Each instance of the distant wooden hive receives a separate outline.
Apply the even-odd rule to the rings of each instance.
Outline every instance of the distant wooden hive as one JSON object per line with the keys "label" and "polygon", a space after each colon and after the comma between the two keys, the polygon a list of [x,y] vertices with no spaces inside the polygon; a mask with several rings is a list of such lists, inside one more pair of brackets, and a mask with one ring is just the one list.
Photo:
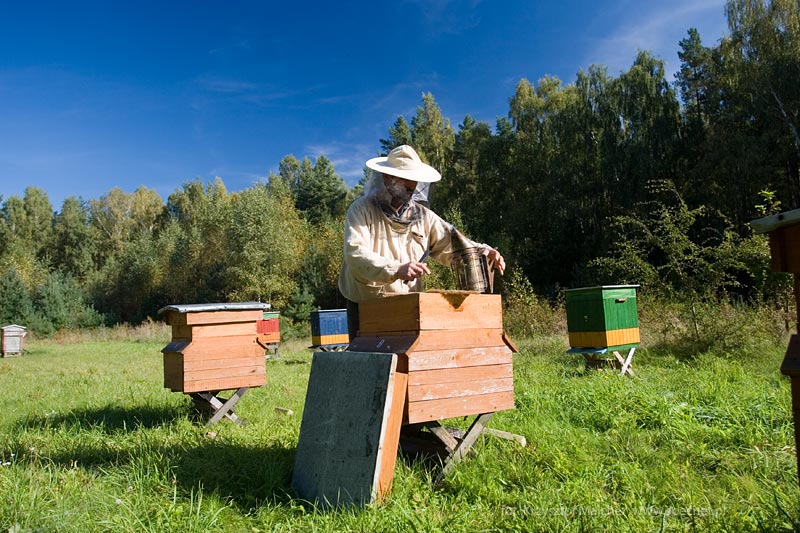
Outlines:
{"label": "distant wooden hive", "polygon": [[263,312],[263,318],[258,319],[256,326],[259,341],[264,345],[275,344],[280,342],[279,312]]}
{"label": "distant wooden hive", "polygon": [[408,374],[407,396],[403,424],[411,424],[512,409],[514,404],[512,353],[518,350],[503,332],[501,296],[461,291],[446,291],[396,295],[359,304],[359,334],[350,344],[348,351],[397,353],[399,357],[397,371]]}
{"label": "distant wooden hive", "polygon": [[164,355],[164,386],[175,392],[193,393],[263,386],[266,382],[264,349],[257,344],[257,320],[261,319],[268,305],[256,302],[223,304],[196,304],[168,306],[158,311],[160,315],[164,315],[167,323],[172,326],[172,341],[161,351]]}
{"label": "distant wooden hive", "polygon": [[325,310],[312,311],[310,317],[312,336],[312,346],[321,346],[343,344],[347,344],[349,340],[346,309],[329,309]]}
{"label": "distant wooden hive", "polygon": [[26,328],[22,326],[14,324],[11,324],[0,328],[0,343],[1,351],[3,356],[9,356],[20,355],[23,350],[23,340],[27,333]]}
{"label": "distant wooden hive", "polygon": [[600,348],[619,349],[628,348],[638,345],[640,341],[636,290],[640,285],[609,285],[565,290],[568,333],[570,346],[574,348]]}

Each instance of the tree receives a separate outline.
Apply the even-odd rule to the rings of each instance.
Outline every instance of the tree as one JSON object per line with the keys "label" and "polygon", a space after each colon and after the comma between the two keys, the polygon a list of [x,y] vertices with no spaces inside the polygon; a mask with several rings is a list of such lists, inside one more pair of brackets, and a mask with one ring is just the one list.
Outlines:
{"label": "tree", "polygon": [[411,129],[408,123],[401,114],[390,129],[388,138],[384,139],[380,139],[381,151],[383,155],[387,154],[396,147],[402,145],[411,145],[413,142],[413,137]]}
{"label": "tree", "polygon": [[169,273],[169,282],[160,289],[165,294],[172,295],[173,301],[211,302],[224,300],[227,296],[225,273],[230,261],[230,250],[229,231],[233,198],[219,177],[212,182],[204,185],[199,179],[184,183],[182,189],[171,194],[168,199],[166,211],[168,218],[158,235],[158,250],[166,255],[166,267]]}
{"label": "tree", "polygon": [[454,133],[450,125],[450,120],[444,118],[431,92],[422,94],[422,105],[417,107],[416,114],[411,123],[411,143],[422,159],[435,168],[441,173],[445,172],[450,159],[450,153],[454,144]]}
{"label": "tree", "polygon": [[98,251],[101,255],[100,263],[121,250],[126,242],[130,241],[139,232],[153,233],[163,209],[163,201],[155,191],[142,186],[130,194],[126,193],[119,188],[114,188],[97,200],[90,200],[90,217],[92,226],[98,231]]}
{"label": "tree", "polygon": [[76,197],[72,196],[65,199],[60,212],[56,214],[53,231],[53,241],[52,256],[53,264],[62,272],[70,275],[79,280],[84,280],[93,271],[94,239],[95,235],[89,223],[89,213],[86,203]]}
{"label": "tree", "polygon": [[295,203],[296,207],[305,214],[308,220],[313,223],[317,223],[326,218],[340,216],[346,208],[345,201],[347,194],[346,186],[343,180],[337,175],[331,162],[324,156],[319,156],[313,165],[306,157],[301,165],[298,175],[298,185]]}
{"label": "tree", "polygon": [[14,323],[25,325],[28,320],[33,316],[33,304],[28,290],[24,281],[14,268],[5,271],[0,277],[0,323],[4,324]]}
{"label": "tree", "polygon": [[232,201],[230,223],[227,229],[229,244],[229,257],[226,278],[227,295],[230,299],[268,301],[278,308],[284,306],[297,286],[296,277],[306,246],[308,229],[288,197],[272,194],[266,185],[258,184],[235,196]]}
{"label": "tree", "polygon": [[711,50],[703,45],[698,30],[694,28],[689,28],[687,37],[679,42],[680,51],[678,53],[681,63],[680,71],[676,74],[676,80],[689,122],[696,128],[701,128],[708,119],[708,94],[710,87],[712,73]]}
{"label": "tree", "polygon": [[797,88],[800,84],[800,7],[796,0],[730,0],[725,7],[731,35],[726,43],[732,52],[733,63],[740,78],[744,94],[752,96],[755,117],[765,120],[765,127],[777,144],[775,152],[783,164],[780,172],[784,179],[778,184],[792,205],[800,205],[800,92]]}

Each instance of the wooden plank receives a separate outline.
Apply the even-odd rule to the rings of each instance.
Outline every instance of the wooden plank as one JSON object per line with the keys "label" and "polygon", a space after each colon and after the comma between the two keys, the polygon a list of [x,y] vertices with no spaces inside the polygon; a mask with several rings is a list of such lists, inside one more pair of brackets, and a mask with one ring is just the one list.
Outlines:
{"label": "wooden plank", "polygon": [[170,353],[166,353],[163,358],[164,362],[164,387],[174,391],[179,392],[183,390],[183,367],[181,354]]}
{"label": "wooden plank", "polygon": [[359,335],[366,335],[419,330],[419,316],[420,310],[418,293],[391,297],[367,301],[359,303]]}
{"label": "wooden plank", "polygon": [[800,377],[800,335],[796,334],[791,336],[789,344],[780,368],[781,373],[791,376]]}
{"label": "wooden plank", "polygon": [[261,375],[256,375],[194,381],[184,381],[182,392],[186,393],[210,391],[217,391],[233,389],[237,389],[243,387],[258,387],[266,384],[266,377],[264,373]]}
{"label": "wooden plank", "polygon": [[502,330],[502,308],[500,295],[478,294],[456,291],[457,293],[440,292],[393,295],[380,299],[359,303],[359,334],[368,336],[393,332],[424,330],[456,330],[490,328]]}
{"label": "wooden plank", "polygon": [[414,386],[428,384],[448,383],[470,381],[485,379],[513,378],[513,364],[508,364],[488,365],[416,371],[410,373],[408,382],[409,386]]}
{"label": "wooden plank", "polygon": [[468,396],[435,400],[415,402],[407,402],[406,412],[404,416],[404,424],[412,424],[478,414],[510,409],[514,409],[514,391],[507,391],[477,396]]}
{"label": "wooden plank", "polygon": [[230,356],[228,354],[259,353],[260,349],[257,344],[257,335],[246,334],[246,335],[216,337],[172,342],[162,349],[163,353],[172,352],[177,352],[182,353],[185,357],[195,359],[213,359]]}
{"label": "wooden plank", "polygon": [[263,358],[265,350],[256,344],[243,347],[230,351],[216,351],[198,356],[196,353],[187,354],[179,352],[164,352],[164,354],[171,353],[182,356],[182,360],[184,364],[191,362],[202,365],[202,361],[232,361],[247,358]]}
{"label": "wooden plank", "polygon": [[260,363],[228,368],[205,368],[193,370],[186,370],[185,368],[183,373],[185,382],[189,382],[202,380],[219,379],[235,378],[251,376],[265,376],[266,372],[264,364],[264,358],[262,357]]}
{"label": "wooden plank", "polygon": [[415,351],[425,351],[458,348],[495,347],[508,346],[513,352],[517,351],[511,340],[507,337],[502,329],[493,328],[465,330],[434,330],[394,332],[370,335],[360,335],[351,341],[348,351],[392,353],[400,354]]}
{"label": "wooden plank", "polygon": [[218,337],[226,337],[244,335],[251,335],[254,340],[257,335],[255,321],[247,322],[224,324],[196,325],[180,325],[172,326],[172,340],[191,340]]}
{"label": "wooden plank", "polygon": [[503,330],[499,328],[476,328],[478,329],[447,331],[449,330],[427,331],[420,331],[416,342],[409,351],[427,351],[460,348],[473,348],[502,347],[507,345],[503,337]]}
{"label": "wooden plank", "polygon": [[509,391],[513,391],[513,378],[501,378],[497,379],[487,379],[471,381],[450,383],[422,384],[408,387],[408,402],[416,402],[468,396],[471,397]]}
{"label": "wooden plank", "polygon": [[391,491],[399,444],[401,427],[406,399],[407,383],[408,374],[394,372],[394,389],[391,399],[391,404],[387,421],[385,434],[383,438],[383,449],[378,478],[378,500],[382,500],[389,495]]}
{"label": "wooden plank", "polygon": [[769,242],[771,254],[773,270],[777,272],[788,272],[796,274],[800,274],[800,224],[796,224],[791,226],[781,227],[769,233]]}
{"label": "wooden plank", "polygon": [[478,348],[467,348],[448,350],[424,351],[415,351],[407,355],[408,373],[425,370],[504,364],[512,364],[512,351],[504,345],[503,347]]}
{"label": "wooden plank", "polygon": [[312,345],[317,346],[336,344],[349,344],[349,335],[346,333],[343,334],[336,334],[316,336],[312,336]]}
{"label": "wooden plank", "polygon": [[503,439],[517,442],[520,446],[524,447],[527,445],[527,441],[524,436],[504,431],[491,428],[485,428],[484,433],[492,435]]}
{"label": "wooden plank", "polygon": [[241,398],[249,389],[246,387],[241,387],[236,390],[229,398],[222,403],[221,399],[213,395],[208,397],[209,400],[214,400],[212,404],[217,410],[209,420],[207,425],[213,425],[219,421],[222,417],[227,417],[237,423],[244,425],[244,422],[233,412],[236,405]]}
{"label": "wooden plank", "polygon": [[263,351],[261,351],[255,356],[250,356],[234,358],[212,359],[204,359],[200,360],[184,358],[183,367],[186,372],[201,370],[205,370],[233,368],[253,366],[264,366],[265,362]]}
{"label": "wooden plank", "polygon": [[418,337],[415,333],[408,335],[390,335],[368,336],[358,336],[349,344],[348,351],[357,352],[403,353],[404,353],[415,343]]}
{"label": "wooden plank", "polygon": [[420,317],[420,330],[449,330],[493,328],[502,328],[502,308],[500,295],[468,295],[464,300],[448,296],[443,293],[436,297],[436,293],[428,294],[422,293],[421,297],[422,311]]}
{"label": "wooden plank", "polygon": [[622,329],[593,332],[568,332],[570,346],[575,348],[598,347],[606,347],[632,344],[636,344],[640,342],[640,332],[638,327]]}
{"label": "wooden plank", "polygon": [[751,225],[755,233],[763,233],[772,232],[777,229],[780,228],[793,225],[800,225],[800,208],[772,215],[751,221]]}
{"label": "wooden plank", "polygon": [[481,413],[475,420],[468,430],[466,434],[455,450],[448,456],[442,469],[432,484],[436,487],[440,487],[444,479],[453,468],[465,457],[477,440],[477,439],[484,430],[494,414],[493,412]]}
{"label": "wooden plank", "polygon": [[257,337],[259,342],[263,344],[275,343],[280,342],[280,332],[271,332],[269,333],[258,333]]}
{"label": "wooden plank", "polygon": [[[392,417],[392,409],[399,408],[395,397],[396,354],[344,352],[316,352],[313,357],[291,483],[300,498],[316,502],[323,508],[368,504],[377,500],[380,487],[391,487],[391,480],[381,476],[393,476],[382,454],[392,451],[396,454],[397,443],[386,440],[398,436],[401,419],[398,412]],[[390,423],[399,427],[389,427]]]}
{"label": "wooden plank", "polygon": [[262,318],[263,314],[263,310],[259,309],[253,310],[243,310],[239,311],[233,310],[180,313],[175,311],[169,311],[166,313],[166,323],[173,326],[182,325],[221,324],[243,322],[254,322]]}

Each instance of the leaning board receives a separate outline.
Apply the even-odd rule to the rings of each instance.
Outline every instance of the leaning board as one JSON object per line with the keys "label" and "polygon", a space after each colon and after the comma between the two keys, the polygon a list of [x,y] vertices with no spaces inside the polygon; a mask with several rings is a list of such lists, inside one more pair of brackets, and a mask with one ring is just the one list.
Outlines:
{"label": "leaning board", "polygon": [[390,492],[396,458],[406,390],[405,374],[396,373],[397,357],[394,353],[356,353],[346,352],[316,352],[313,357],[292,478],[292,486],[299,496],[325,508],[368,504],[376,501]]}

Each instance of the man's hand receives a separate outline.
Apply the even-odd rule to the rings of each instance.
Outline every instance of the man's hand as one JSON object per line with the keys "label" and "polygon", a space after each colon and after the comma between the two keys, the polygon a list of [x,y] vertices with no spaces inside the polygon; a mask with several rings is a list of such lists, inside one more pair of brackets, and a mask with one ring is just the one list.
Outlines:
{"label": "man's hand", "polygon": [[412,281],[426,274],[430,274],[430,270],[425,263],[415,261],[411,261],[402,265],[398,268],[397,275],[399,279],[406,281]]}
{"label": "man's hand", "polygon": [[492,266],[499,271],[501,275],[504,274],[505,267],[505,263],[504,259],[497,249],[490,248],[484,252],[491,266]]}

